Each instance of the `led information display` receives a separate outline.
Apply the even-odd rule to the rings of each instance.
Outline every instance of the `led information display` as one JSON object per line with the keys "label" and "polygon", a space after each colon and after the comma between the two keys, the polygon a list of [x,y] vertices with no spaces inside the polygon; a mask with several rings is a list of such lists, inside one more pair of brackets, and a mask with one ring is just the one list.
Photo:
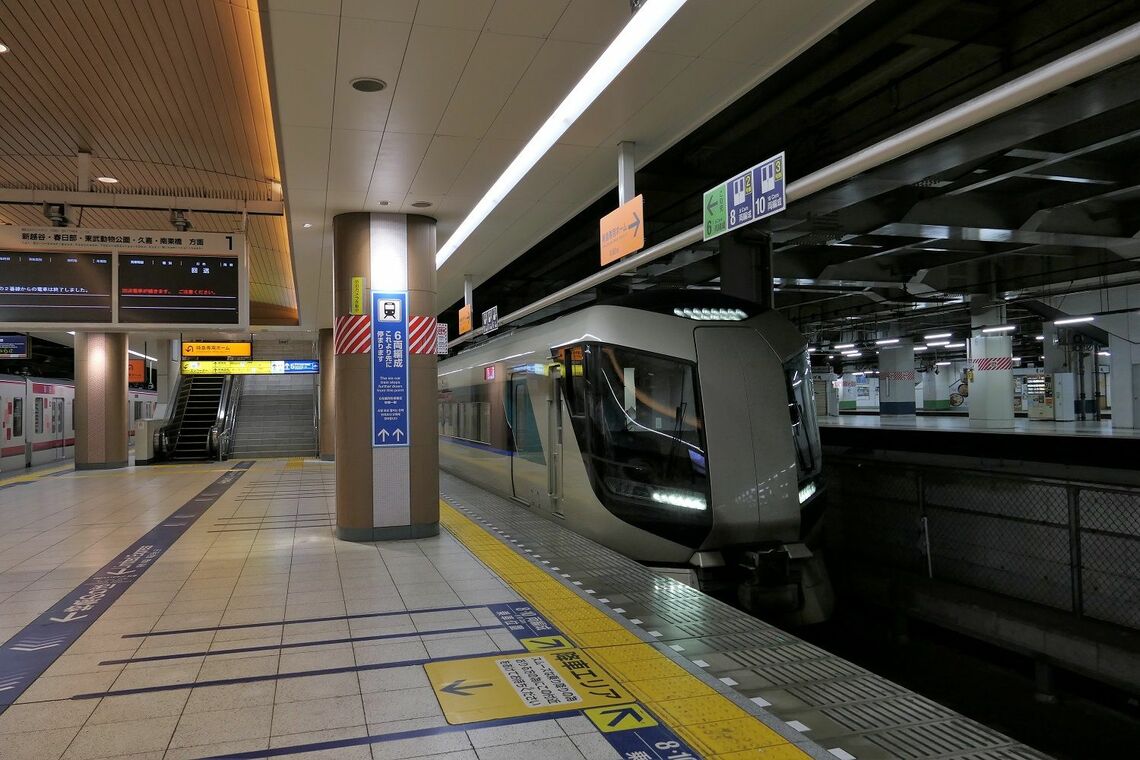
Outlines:
{"label": "led information display", "polygon": [[318,360],[251,360],[247,361],[182,361],[180,372],[184,375],[241,375],[264,374],[318,374],[320,369]]}
{"label": "led information display", "polygon": [[0,251],[0,322],[21,322],[110,323],[112,319],[112,260],[110,254],[52,253],[35,253],[16,251]]}
{"label": "led information display", "polygon": [[240,286],[239,261],[237,257],[220,257],[119,254],[119,322],[126,323],[239,325],[240,321]]}
{"label": "led information display", "polygon": [[28,337],[25,335],[0,335],[0,359],[23,359],[28,358]]}

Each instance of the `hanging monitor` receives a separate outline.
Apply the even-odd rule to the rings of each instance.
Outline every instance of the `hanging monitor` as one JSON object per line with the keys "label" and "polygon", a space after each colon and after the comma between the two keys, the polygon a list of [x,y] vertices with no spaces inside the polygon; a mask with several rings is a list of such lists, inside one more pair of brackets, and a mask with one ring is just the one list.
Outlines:
{"label": "hanging monitor", "polygon": [[79,323],[110,323],[112,319],[112,257],[108,254],[13,251],[0,251],[0,322]]}
{"label": "hanging monitor", "polygon": [[233,326],[241,325],[241,298],[240,265],[238,257],[179,255],[146,255],[122,253],[119,257],[119,285],[118,322],[129,324],[207,324]]}

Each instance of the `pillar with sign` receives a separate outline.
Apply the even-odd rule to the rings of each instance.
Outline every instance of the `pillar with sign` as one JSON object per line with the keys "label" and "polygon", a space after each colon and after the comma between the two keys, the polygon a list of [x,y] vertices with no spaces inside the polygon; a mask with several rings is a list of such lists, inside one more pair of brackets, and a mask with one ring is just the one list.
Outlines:
{"label": "pillar with sign", "polygon": [[75,466],[76,470],[120,468],[128,465],[128,415],[127,402],[128,380],[128,341],[126,333],[78,333],[75,338],[75,400],[73,409],[75,433]]}
{"label": "pillar with sign", "polygon": [[1006,314],[1004,305],[993,305],[980,300],[971,304],[971,320],[974,333],[969,342],[969,366],[967,373],[969,396],[969,417],[971,427],[988,428],[1012,428],[1014,423],[1013,402],[1014,381],[1013,376],[1012,339],[1009,332],[984,332],[985,328],[1004,325]]}
{"label": "pillar with sign", "polygon": [[320,365],[319,388],[319,411],[318,449],[320,459],[324,461],[335,461],[335,407],[334,380],[335,368],[333,330],[329,328],[319,330],[319,357]]}
{"label": "pillar with sign", "polygon": [[337,535],[342,539],[360,541],[414,538],[438,534],[439,511],[436,371],[435,266],[436,241],[435,220],[417,215],[358,212],[337,215],[334,220],[334,263],[333,404],[336,475]]}
{"label": "pillar with sign", "polygon": [[917,375],[914,363],[914,345],[912,340],[901,339],[894,343],[884,343],[880,349],[879,357],[880,375],[880,415],[885,416],[913,416],[916,412],[916,397],[915,388]]}

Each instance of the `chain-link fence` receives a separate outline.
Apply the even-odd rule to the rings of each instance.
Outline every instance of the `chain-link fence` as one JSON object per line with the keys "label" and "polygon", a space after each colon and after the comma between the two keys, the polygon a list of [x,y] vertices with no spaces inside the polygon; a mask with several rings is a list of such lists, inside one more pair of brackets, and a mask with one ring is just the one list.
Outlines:
{"label": "chain-link fence", "polygon": [[893,466],[832,459],[828,464],[832,492],[831,507],[839,512],[845,551],[868,560],[1140,630],[1140,491],[948,468]]}

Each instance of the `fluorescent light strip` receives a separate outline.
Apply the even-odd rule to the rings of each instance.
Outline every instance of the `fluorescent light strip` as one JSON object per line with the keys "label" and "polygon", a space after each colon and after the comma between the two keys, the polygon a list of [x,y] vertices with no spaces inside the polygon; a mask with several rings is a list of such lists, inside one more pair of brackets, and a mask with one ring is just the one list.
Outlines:
{"label": "fluorescent light strip", "polygon": [[128,350],[128,353],[134,356],[142,358],[145,360],[158,362],[156,358],[155,358],[133,350]]}
{"label": "fluorescent light strip", "polygon": [[924,345],[914,346],[914,352],[922,352],[928,350],[928,346]]}
{"label": "fluorescent light strip", "polygon": [[490,188],[437,253],[436,266],[440,268],[510,192],[550,149],[680,8],[686,0],[648,0],[636,13]]}
{"label": "fluorescent light strip", "polygon": [[1052,323],[1055,325],[1065,325],[1081,323],[1086,323],[1094,321],[1094,316],[1083,316],[1081,317],[1075,317],[1056,320]]}
{"label": "fluorescent light strip", "polygon": [[852,349],[856,346],[853,342],[848,344],[838,344],[832,347],[837,350]]}
{"label": "fluorescent light strip", "polygon": [[948,343],[943,347],[948,348],[965,348],[965,342],[961,342],[959,343]]}
{"label": "fluorescent light strip", "polygon": [[928,341],[927,345],[930,347],[944,347],[950,345],[950,341]]}
{"label": "fluorescent light strip", "polygon": [[952,363],[949,361],[943,361],[941,362],[937,362],[936,361],[935,366],[950,366]]}
{"label": "fluorescent light strip", "polygon": [[881,345],[879,346],[898,344],[901,340],[897,338],[890,338],[888,339],[884,339],[876,340],[876,345]]}
{"label": "fluorescent light strip", "polygon": [[931,340],[936,340],[944,338],[950,338],[953,334],[948,332],[946,333],[941,333],[929,335],[924,336],[924,340],[930,341]]}
{"label": "fluorescent light strip", "polygon": [[998,326],[982,328],[981,332],[986,333],[992,333],[1011,332],[1017,328],[1013,325],[1001,325],[1003,326]]}

